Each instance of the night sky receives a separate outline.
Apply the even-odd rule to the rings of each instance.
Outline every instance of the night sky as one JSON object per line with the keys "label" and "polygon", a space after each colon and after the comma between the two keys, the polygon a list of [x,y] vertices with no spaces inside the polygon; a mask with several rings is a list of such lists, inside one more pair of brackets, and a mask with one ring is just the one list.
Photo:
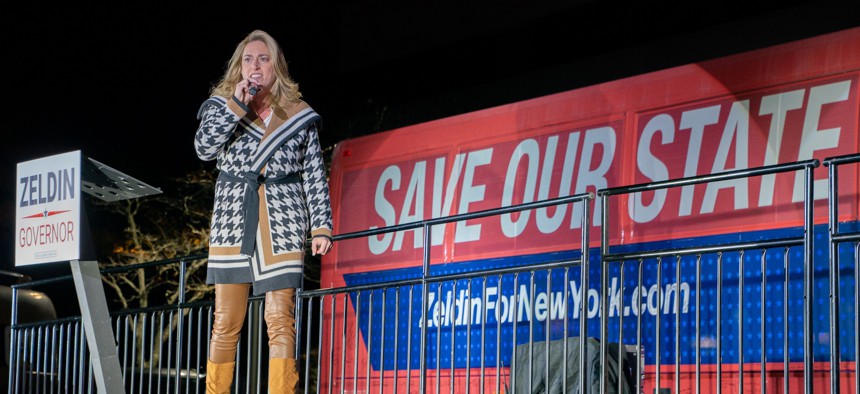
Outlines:
{"label": "night sky", "polygon": [[325,148],[345,139],[679,65],[860,26],[860,2],[782,1],[777,5],[752,2],[729,1],[690,6],[654,5],[642,3],[577,0],[564,2],[496,2],[484,7],[470,3],[413,6],[401,1],[308,2],[299,6],[286,1],[245,10],[207,3],[198,7],[168,8],[139,4],[96,7],[77,2],[58,7],[30,1],[5,12],[1,27],[5,69],[1,166],[5,187],[0,203],[1,269],[14,269],[39,278],[39,273],[31,267],[13,267],[16,163],[75,150],[156,187],[193,169],[215,165],[198,160],[193,149],[197,110],[220,75],[236,44],[252,29],[265,29],[281,43],[304,98],[323,118],[322,142]]}

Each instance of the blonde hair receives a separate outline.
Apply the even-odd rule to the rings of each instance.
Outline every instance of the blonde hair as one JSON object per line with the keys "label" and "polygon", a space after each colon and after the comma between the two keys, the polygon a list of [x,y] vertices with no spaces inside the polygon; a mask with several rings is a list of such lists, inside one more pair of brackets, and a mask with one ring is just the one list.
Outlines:
{"label": "blonde hair", "polygon": [[282,101],[296,102],[301,99],[302,95],[297,84],[289,75],[287,62],[280,47],[275,39],[265,31],[259,30],[254,30],[243,39],[237,46],[225,67],[225,72],[220,81],[210,89],[210,94],[229,98],[233,95],[236,84],[243,79],[241,72],[243,51],[250,42],[259,41],[265,44],[274,59],[275,82],[269,92],[269,104],[281,108]]}

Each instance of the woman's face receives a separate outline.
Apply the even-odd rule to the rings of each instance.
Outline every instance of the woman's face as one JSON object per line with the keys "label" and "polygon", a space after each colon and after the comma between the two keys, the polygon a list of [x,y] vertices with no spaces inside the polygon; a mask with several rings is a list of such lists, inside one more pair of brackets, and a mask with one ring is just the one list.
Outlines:
{"label": "woman's face", "polygon": [[269,88],[274,84],[275,75],[271,55],[265,43],[261,41],[252,41],[247,44],[243,50],[242,63],[242,76],[258,85]]}

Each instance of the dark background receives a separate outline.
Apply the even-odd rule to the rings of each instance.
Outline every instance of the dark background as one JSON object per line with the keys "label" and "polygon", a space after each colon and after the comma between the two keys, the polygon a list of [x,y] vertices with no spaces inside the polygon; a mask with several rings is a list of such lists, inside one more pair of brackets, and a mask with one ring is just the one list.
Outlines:
{"label": "dark background", "polygon": [[322,144],[329,148],[344,139],[682,65],[860,26],[860,1],[798,1],[644,2],[574,0],[563,2],[534,1],[456,2],[358,1],[222,5],[207,2],[196,6],[158,6],[141,3],[96,5],[75,2],[60,6],[31,2],[5,10],[1,30],[4,70],[0,175],[0,241],[0,269],[16,270],[37,278],[69,273],[67,264],[14,267],[15,186],[16,163],[75,150],[156,187],[168,180],[215,163],[198,161],[193,149],[193,137],[197,126],[196,111],[221,73],[236,44],[252,29],[265,29],[281,43],[305,100],[323,116]]}

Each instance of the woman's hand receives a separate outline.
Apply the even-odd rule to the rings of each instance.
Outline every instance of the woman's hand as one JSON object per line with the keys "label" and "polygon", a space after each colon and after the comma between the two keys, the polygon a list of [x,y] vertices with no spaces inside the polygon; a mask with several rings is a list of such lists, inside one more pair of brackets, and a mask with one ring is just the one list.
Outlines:
{"label": "woman's hand", "polygon": [[331,250],[332,246],[332,242],[326,237],[317,236],[312,239],[311,243],[311,247],[312,255],[324,255]]}
{"label": "woman's hand", "polygon": [[234,91],[234,95],[238,100],[247,105],[253,100],[255,94],[251,94],[250,89],[252,86],[258,89],[257,84],[253,81],[245,79],[239,82],[236,86]]}

